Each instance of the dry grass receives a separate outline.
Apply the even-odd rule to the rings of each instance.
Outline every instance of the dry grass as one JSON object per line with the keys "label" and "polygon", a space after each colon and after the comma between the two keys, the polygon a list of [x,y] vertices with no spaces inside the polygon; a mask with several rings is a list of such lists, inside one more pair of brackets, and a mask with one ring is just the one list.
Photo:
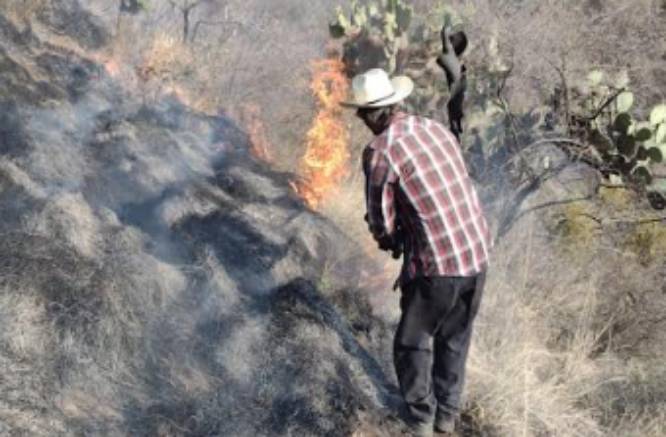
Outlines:
{"label": "dry grass", "polygon": [[0,0],[0,8],[10,17],[18,23],[24,24],[45,8],[49,0]]}
{"label": "dry grass", "polygon": [[666,255],[666,226],[660,222],[652,222],[650,223],[644,223],[635,225],[634,230],[626,236],[624,243],[624,248],[637,256],[643,264],[649,264],[653,262],[663,260]]}
{"label": "dry grass", "polygon": [[[527,228],[524,254],[499,258],[488,283],[484,307],[477,324],[475,341],[469,364],[470,380],[470,397],[478,408],[478,418],[482,424],[497,429],[500,435],[539,435],[582,436],[605,435],[594,418],[593,410],[580,407],[581,401],[596,390],[596,384],[606,379],[599,363],[587,358],[594,345],[594,334],[590,329],[590,318],[594,313],[593,285],[589,282],[568,290],[557,289],[547,302],[534,295],[548,294],[552,284],[529,284],[533,273],[532,256],[534,226]],[[548,306],[560,307],[563,303],[567,306],[564,310],[578,315],[571,337],[558,351],[549,345],[554,334],[551,317],[561,317],[560,311],[549,312]],[[508,277],[513,267],[520,266],[515,274]]]}
{"label": "dry grass", "polygon": [[[649,320],[660,311],[658,301],[653,301],[654,309],[638,309],[618,294],[626,285],[612,279],[613,275],[629,275],[630,287],[640,301],[642,294],[659,299],[649,291],[658,284],[658,266],[642,271],[638,259],[618,252],[610,242],[616,237],[609,231],[604,232],[587,214],[599,212],[589,205],[583,207],[576,203],[561,208],[570,221],[566,234],[551,234],[543,217],[532,217],[515,228],[496,249],[469,364],[470,377],[469,394],[472,412],[482,428],[492,429],[499,435],[615,436],[634,435],[655,435],[657,421],[666,411],[663,399],[666,388],[663,369],[651,358],[641,358],[621,352],[632,339],[628,331],[612,340],[612,330],[637,320]],[[641,352],[652,357],[663,357],[659,340]],[[655,330],[661,325],[657,318],[651,325]],[[627,267],[618,273],[615,265]],[[616,289],[606,288],[610,282]]]}

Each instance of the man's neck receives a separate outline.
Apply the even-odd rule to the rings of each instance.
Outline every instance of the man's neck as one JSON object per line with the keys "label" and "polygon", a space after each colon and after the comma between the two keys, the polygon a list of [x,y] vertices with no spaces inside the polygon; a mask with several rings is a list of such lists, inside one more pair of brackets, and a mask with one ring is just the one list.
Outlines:
{"label": "man's neck", "polygon": [[382,128],[378,133],[375,133],[375,136],[379,136],[385,133],[390,127],[398,118],[402,118],[406,114],[402,111],[398,110],[395,110],[388,119],[385,124]]}

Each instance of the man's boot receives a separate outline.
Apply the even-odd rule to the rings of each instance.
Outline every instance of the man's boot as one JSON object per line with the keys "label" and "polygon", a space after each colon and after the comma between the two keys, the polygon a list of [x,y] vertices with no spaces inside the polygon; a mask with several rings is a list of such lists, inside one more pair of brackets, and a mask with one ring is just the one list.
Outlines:
{"label": "man's boot", "polygon": [[441,412],[439,410],[436,416],[434,427],[436,432],[441,434],[448,435],[453,435],[455,428],[455,417],[447,413]]}
{"label": "man's boot", "polygon": [[412,436],[417,437],[433,437],[433,422],[413,422],[409,424],[409,430]]}

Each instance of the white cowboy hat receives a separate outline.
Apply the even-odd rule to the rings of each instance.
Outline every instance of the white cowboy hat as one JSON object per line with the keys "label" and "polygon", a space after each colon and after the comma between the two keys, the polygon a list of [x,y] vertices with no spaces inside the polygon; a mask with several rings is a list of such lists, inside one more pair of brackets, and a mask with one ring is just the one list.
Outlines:
{"label": "white cowboy hat", "polygon": [[355,76],[352,81],[352,88],[353,100],[340,102],[341,106],[359,108],[371,108],[387,106],[397,103],[401,101],[411,94],[414,88],[414,83],[408,76],[397,76],[391,79],[383,69],[375,68]]}

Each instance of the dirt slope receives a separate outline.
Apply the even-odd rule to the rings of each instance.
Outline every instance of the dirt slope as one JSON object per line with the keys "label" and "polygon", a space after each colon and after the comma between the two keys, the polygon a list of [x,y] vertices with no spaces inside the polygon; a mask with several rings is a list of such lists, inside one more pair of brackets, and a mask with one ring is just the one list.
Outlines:
{"label": "dirt slope", "polygon": [[[290,193],[288,175],[274,173],[248,156],[248,138],[230,119],[194,113],[175,99],[164,98],[147,106],[84,53],[105,44],[106,30],[74,1],[53,2],[39,17],[38,27],[18,26],[0,12],[0,272],[0,435],[239,435],[349,435],[357,426],[360,410],[379,412],[392,404],[387,363],[380,363],[358,340],[385,336],[382,320],[372,321],[366,301],[353,288],[361,268],[358,249],[333,224],[310,212]],[[349,287],[333,290],[323,286],[325,273],[347,278]],[[51,36],[68,44],[49,43]]]}

